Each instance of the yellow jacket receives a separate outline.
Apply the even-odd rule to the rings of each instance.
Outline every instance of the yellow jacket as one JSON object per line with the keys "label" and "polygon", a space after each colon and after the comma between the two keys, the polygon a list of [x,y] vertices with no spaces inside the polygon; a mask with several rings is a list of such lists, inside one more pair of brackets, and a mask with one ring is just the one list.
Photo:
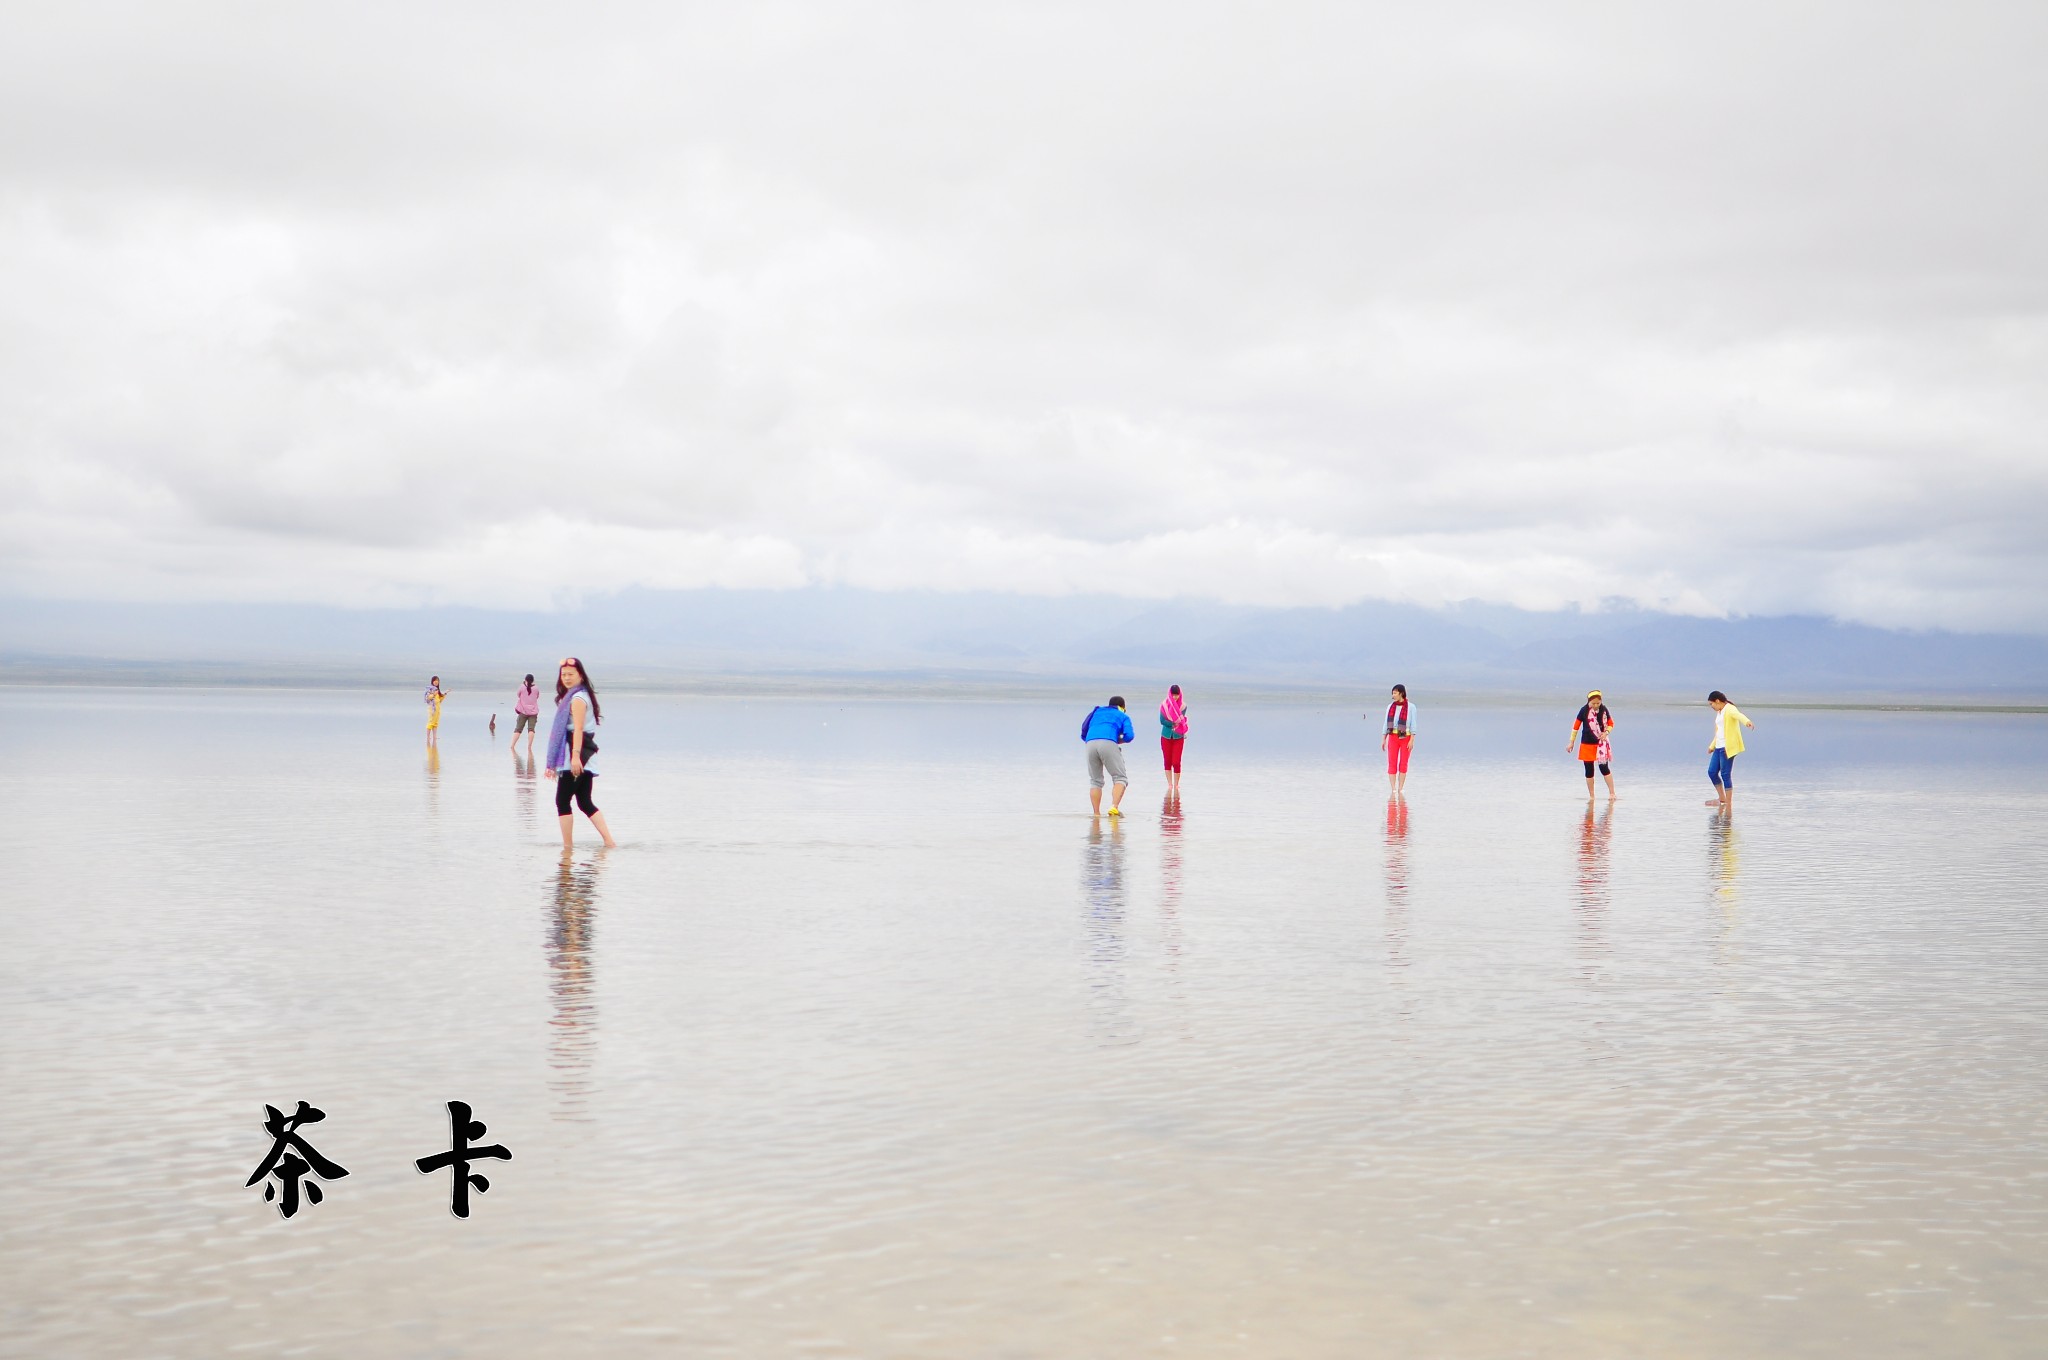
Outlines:
{"label": "yellow jacket", "polygon": [[1743,725],[1748,721],[1738,708],[1731,703],[1726,703],[1718,716],[1723,740],[1722,748],[1730,758],[1741,754],[1745,748],[1741,733]]}

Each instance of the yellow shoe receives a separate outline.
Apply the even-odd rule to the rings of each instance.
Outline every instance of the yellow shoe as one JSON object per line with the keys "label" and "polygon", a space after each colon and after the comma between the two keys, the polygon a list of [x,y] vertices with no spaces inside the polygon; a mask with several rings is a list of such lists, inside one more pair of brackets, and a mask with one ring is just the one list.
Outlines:
{"label": "yellow shoe", "polygon": [[1120,808],[1116,806],[1113,806],[1107,810],[1107,815],[1112,816],[1120,816]]}

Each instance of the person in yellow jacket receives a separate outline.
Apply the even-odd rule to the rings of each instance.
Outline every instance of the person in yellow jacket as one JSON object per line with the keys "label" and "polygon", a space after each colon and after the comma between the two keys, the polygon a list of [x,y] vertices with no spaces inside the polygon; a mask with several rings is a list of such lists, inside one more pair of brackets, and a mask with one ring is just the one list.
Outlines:
{"label": "person in yellow jacket", "polygon": [[428,710],[426,726],[426,742],[429,747],[438,747],[438,728],[440,721],[442,705],[447,696],[443,690],[438,676],[433,676],[423,695]]}
{"label": "person in yellow jacket", "polygon": [[1710,757],[1708,775],[1718,795],[1706,805],[1717,806],[1724,812],[1732,811],[1733,775],[1733,761],[1745,748],[1742,736],[1742,728],[1754,728],[1755,724],[1733,705],[1721,691],[1715,690],[1708,695],[1708,702],[1715,715],[1714,735],[1709,747]]}

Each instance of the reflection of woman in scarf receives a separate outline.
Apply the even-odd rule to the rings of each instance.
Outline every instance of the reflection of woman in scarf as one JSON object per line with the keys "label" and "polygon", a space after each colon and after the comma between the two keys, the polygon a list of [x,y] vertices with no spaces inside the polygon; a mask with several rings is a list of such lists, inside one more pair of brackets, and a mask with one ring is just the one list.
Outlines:
{"label": "reflection of woman in scarf", "polygon": [[1174,684],[1159,711],[1161,730],[1161,744],[1169,797],[1177,797],[1180,785],[1182,752],[1189,725],[1187,710],[1180,685]]}

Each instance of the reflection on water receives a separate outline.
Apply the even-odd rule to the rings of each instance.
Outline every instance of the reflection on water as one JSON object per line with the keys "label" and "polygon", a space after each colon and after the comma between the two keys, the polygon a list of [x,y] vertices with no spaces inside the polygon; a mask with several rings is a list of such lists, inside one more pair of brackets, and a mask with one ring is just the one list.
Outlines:
{"label": "reflection on water", "polygon": [[1408,896],[1411,878],[1408,848],[1410,821],[1409,805],[1404,796],[1393,796],[1386,801],[1382,861],[1384,892],[1383,934],[1386,948],[1385,970],[1396,993],[1399,1016],[1408,1019],[1410,1004],[1406,989],[1406,974],[1409,967],[1408,949],[1410,929]]}
{"label": "reflection on water", "polygon": [[569,1119],[587,1119],[591,1067],[597,1044],[597,1014],[592,975],[592,948],[599,878],[607,859],[601,848],[593,860],[577,863],[572,852],[564,852],[555,874],[546,950],[550,973],[549,986],[551,1005],[550,1085],[556,1095],[556,1115]]}
{"label": "reflection on water", "polygon": [[1581,978],[1589,985],[1598,984],[1601,967],[1608,952],[1607,920],[1611,902],[1609,884],[1610,835],[1614,804],[1610,800],[1597,815],[1590,801],[1585,808],[1578,835],[1576,889],[1577,946]]}
{"label": "reflection on water", "polygon": [[[1626,813],[1561,795],[1541,713],[1437,706],[1428,788],[1387,801],[1355,717],[1284,704],[1210,707],[1199,808],[1113,822],[1076,819],[1071,707],[686,700],[608,691],[605,800],[640,829],[622,850],[562,857],[548,789],[501,748],[454,739],[421,775],[416,696],[40,692],[13,754],[52,783],[0,825],[9,876],[0,918],[0,1352],[30,1356],[236,1355],[973,1356],[1534,1356],[1805,1360],[2038,1353],[2048,1280],[2048,914],[2037,910],[2048,844],[2048,721],[1779,714],[1745,774],[1742,827],[1698,820],[1696,712],[1634,708]],[[305,1097],[329,1113],[320,1146],[353,1171],[327,1200],[286,1224],[241,1188],[264,1148],[252,1111]],[[519,1159],[461,1224],[409,1163],[446,1136],[445,1100],[468,1099]]]}
{"label": "reflection on water", "polygon": [[1127,992],[1129,955],[1124,833],[1121,818],[1093,818],[1085,843],[1082,871],[1086,909],[1085,934],[1090,1035],[1100,1047],[1137,1043],[1142,1031],[1130,1010]]}
{"label": "reflection on water", "polygon": [[1162,804],[1160,828],[1160,849],[1162,880],[1160,899],[1161,939],[1166,967],[1170,975],[1178,973],[1183,944],[1180,920],[1184,878],[1183,814],[1180,797],[1167,793]]}
{"label": "reflection on water", "polygon": [[424,800],[422,813],[425,823],[430,827],[438,827],[441,820],[441,799],[442,779],[441,752],[437,743],[429,743],[425,748],[424,762],[425,780]]}
{"label": "reflection on water", "polygon": [[[1611,831],[1615,803],[1611,800],[1596,814],[1594,803],[1588,800],[1579,819],[1575,859],[1574,941],[1579,985],[1596,996],[1603,984],[1603,972],[1610,952],[1609,921],[1612,898],[1610,883]],[[1606,1006],[1595,1006],[1588,1009],[1589,1028],[1584,1038],[1588,1063],[1606,1062],[1614,1056],[1610,1032],[1611,1014]]]}
{"label": "reflection on water", "polygon": [[1741,858],[1740,836],[1731,813],[1714,810],[1708,815],[1708,844],[1710,895],[1718,914],[1717,961],[1724,963],[1731,961],[1738,947],[1742,905],[1740,880]]}
{"label": "reflection on water", "polygon": [[514,835],[532,827],[538,810],[536,761],[532,758],[514,753]]}

